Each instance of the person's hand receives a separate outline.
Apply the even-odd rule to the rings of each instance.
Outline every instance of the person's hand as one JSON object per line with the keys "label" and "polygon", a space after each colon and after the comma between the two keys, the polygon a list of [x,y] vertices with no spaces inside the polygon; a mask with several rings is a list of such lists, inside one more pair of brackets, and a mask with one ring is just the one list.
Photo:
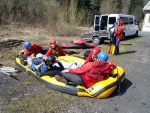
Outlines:
{"label": "person's hand", "polygon": [[66,69],[62,71],[60,72],[63,73],[69,72],[69,69]]}
{"label": "person's hand", "polygon": [[31,56],[32,58],[35,57],[35,54],[32,54]]}

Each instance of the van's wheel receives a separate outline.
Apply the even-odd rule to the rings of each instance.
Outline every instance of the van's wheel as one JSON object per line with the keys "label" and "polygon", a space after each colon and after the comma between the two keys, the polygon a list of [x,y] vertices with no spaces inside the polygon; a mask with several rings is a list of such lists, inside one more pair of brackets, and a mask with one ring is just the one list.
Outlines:
{"label": "van's wheel", "polygon": [[122,38],[122,40],[125,40],[125,33],[123,33]]}
{"label": "van's wheel", "polygon": [[100,44],[100,40],[99,37],[94,37],[92,40],[92,41],[95,45],[99,45]]}
{"label": "van's wheel", "polygon": [[134,36],[137,37],[138,37],[138,32],[137,30]]}

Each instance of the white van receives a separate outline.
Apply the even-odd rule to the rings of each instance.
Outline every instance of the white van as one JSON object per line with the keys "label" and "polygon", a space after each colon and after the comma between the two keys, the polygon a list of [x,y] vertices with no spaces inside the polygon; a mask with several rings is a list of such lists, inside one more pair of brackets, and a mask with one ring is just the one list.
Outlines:
{"label": "white van", "polygon": [[[105,14],[101,15],[95,15],[94,22],[94,31],[107,30],[111,27],[112,27],[114,23],[115,23],[117,18],[119,18],[124,22],[123,26],[124,24],[124,29],[123,38],[124,40],[125,36],[130,36],[134,35],[134,36],[138,37],[138,27],[135,17],[133,15],[117,14]],[[111,29],[112,31],[114,30],[112,29]]]}

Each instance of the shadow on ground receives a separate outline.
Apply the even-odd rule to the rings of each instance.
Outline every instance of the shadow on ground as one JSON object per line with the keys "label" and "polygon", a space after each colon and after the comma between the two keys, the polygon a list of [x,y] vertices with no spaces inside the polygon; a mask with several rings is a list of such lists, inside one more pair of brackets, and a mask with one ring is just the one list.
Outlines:
{"label": "shadow on ground", "polygon": [[134,51],[130,51],[120,52],[119,55],[130,54],[132,54],[138,51],[132,50]]}
{"label": "shadow on ground", "polygon": [[111,94],[109,98],[111,98],[115,96],[119,96],[124,95],[129,88],[130,86],[131,88],[132,82],[131,81],[125,78],[123,82],[122,82],[120,86],[120,90],[117,88],[114,92],[113,94],[112,92],[112,96]]}
{"label": "shadow on ground", "polygon": [[136,36],[126,36],[124,40],[122,41],[132,40],[130,39],[139,38],[143,36],[134,37]]}

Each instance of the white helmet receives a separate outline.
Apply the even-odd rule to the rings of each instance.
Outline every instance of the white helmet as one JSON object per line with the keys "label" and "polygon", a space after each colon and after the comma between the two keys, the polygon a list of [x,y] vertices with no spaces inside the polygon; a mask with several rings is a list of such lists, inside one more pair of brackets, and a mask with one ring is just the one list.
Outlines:
{"label": "white helmet", "polygon": [[43,58],[43,54],[39,53],[36,55],[36,58]]}

